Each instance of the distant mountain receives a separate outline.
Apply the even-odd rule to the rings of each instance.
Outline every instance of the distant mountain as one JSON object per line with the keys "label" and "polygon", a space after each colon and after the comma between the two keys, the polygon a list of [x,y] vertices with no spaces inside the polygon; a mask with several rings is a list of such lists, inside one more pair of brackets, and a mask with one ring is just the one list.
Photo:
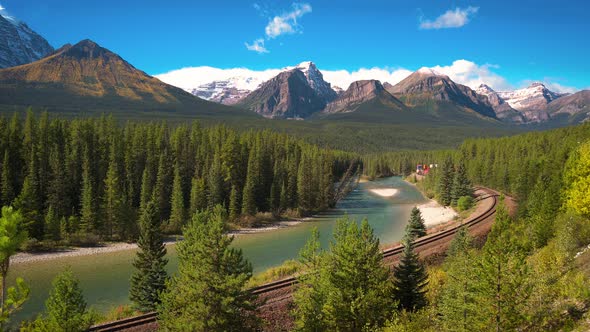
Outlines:
{"label": "distant mountain", "polygon": [[304,73],[299,69],[293,69],[281,73],[270,80],[264,83],[257,89],[240,101],[237,105],[253,111],[265,117],[271,118],[302,119],[322,110],[326,105],[326,100],[317,94],[316,90],[311,87]]}
{"label": "distant mountain", "polygon": [[326,113],[351,112],[355,111],[358,106],[372,99],[379,98],[382,103],[389,104],[393,107],[405,108],[402,102],[386,91],[382,84],[376,80],[364,80],[351,83],[351,84],[347,90],[339,94],[338,98],[332,102],[328,104],[324,111]]}
{"label": "distant mountain", "polygon": [[590,90],[583,90],[576,93],[561,97],[552,101],[547,105],[546,110],[550,117],[556,121],[568,122],[566,124],[590,121]]}
{"label": "distant mountain", "polygon": [[518,111],[514,109],[490,87],[486,84],[482,84],[474,91],[478,94],[487,97],[488,101],[496,113],[496,116],[500,119],[510,122],[520,124],[527,122],[527,119]]}
{"label": "distant mountain", "polygon": [[337,98],[337,93],[332,88],[330,83],[324,81],[322,73],[318,70],[314,63],[310,61],[300,63],[300,64],[294,68],[303,72],[305,76],[307,81],[312,89],[316,92],[319,97],[323,99],[327,102],[331,102]]}
{"label": "distant mountain", "polygon": [[543,83],[535,82],[526,88],[512,91],[501,91],[497,94],[513,108],[519,111],[526,111],[544,109],[550,102],[567,94],[556,93],[547,89]]}
{"label": "distant mountain", "polygon": [[40,59],[54,51],[53,47],[42,37],[32,30],[26,24],[15,19],[0,15],[0,68],[12,67],[33,62]]}
{"label": "distant mountain", "polygon": [[62,112],[84,112],[101,111],[105,112],[122,111],[157,111],[178,112],[188,114],[202,114],[229,111],[227,107],[201,100],[182,90],[164,83],[135,68],[116,54],[89,40],[85,40],[73,45],[66,45],[49,56],[30,64],[0,70],[0,105],[5,109],[9,107],[33,107]]}
{"label": "distant mountain", "polygon": [[237,103],[251,92],[251,90],[238,88],[239,84],[235,83],[235,78],[223,81],[214,81],[200,86],[190,91],[189,92],[198,97],[210,101],[227,105],[232,105]]}
{"label": "distant mountain", "polygon": [[429,100],[449,102],[461,108],[475,112],[483,116],[491,118],[496,118],[496,113],[486,98],[479,95],[469,87],[454,82],[447,76],[428,68],[421,68],[404,79],[395,85],[388,85],[388,91],[392,94],[399,98],[408,106],[429,103]]}
{"label": "distant mountain", "polygon": [[[189,68],[166,74],[158,75],[159,78],[168,83],[177,86],[194,95],[207,100],[229,105],[235,104],[251,92],[255,90],[263,83],[274,77],[280,73],[298,69],[303,73],[311,88],[315,90],[316,94],[328,102],[336,99],[337,93],[328,82],[325,81],[322,74],[313,62],[309,61],[305,61],[296,66],[286,67],[281,70],[253,71],[246,69],[216,70],[215,68],[207,67]],[[191,78],[186,75],[193,75],[193,80],[202,82],[204,78],[199,76],[206,75],[207,69],[215,71],[215,78],[209,82],[195,86],[190,84]]]}

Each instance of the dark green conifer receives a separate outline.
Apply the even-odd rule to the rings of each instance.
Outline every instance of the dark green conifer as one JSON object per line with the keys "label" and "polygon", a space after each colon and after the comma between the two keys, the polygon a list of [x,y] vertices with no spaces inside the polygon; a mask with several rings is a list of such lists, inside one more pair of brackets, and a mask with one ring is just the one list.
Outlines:
{"label": "dark green conifer", "polygon": [[414,252],[413,238],[407,233],[403,241],[404,249],[400,262],[394,269],[393,274],[394,279],[393,284],[394,288],[393,293],[394,298],[398,303],[399,309],[403,309],[409,311],[415,311],[425,307],[427,303],[425,295],[428,282],[428,276],[424,267],[420,261],[417,253]]}
{"label": "dark green conifer", "polygon": [[165,257],[166,251],[162,234],[160,228],[160,222],[158,214],[158,210],[154,202],[149,202],[143,211],[140,220],[140,235],[138,241],[139,250],[133,264],[136,269],[131,277],[130,298],[136,308],[142,312],[146,312],[155,310],[160,302],[160,295],[165,288],[165,284],[167,279],[167,273],[165,267],[168,261]]}
{"label": "dark green conifer", "polygon": [[426,227],[420,211],[417,207],[414,207],[411,212],[410,219],[406,227],[406,234],[407,234],[414,239],[421,237],[426,235]]}

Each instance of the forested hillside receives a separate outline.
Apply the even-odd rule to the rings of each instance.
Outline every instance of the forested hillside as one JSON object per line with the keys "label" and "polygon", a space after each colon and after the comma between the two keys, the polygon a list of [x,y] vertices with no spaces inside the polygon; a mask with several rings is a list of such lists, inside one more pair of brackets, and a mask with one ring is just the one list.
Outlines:
{"label": "forested hillside", "polygon": [[176,234],[194,212],[221,204],[226,209],[233,223],[246,222],[258,212],[271,212],[276,216],[286,213],[293,215],[303,215],[332,206],[338,194],[334,184],[344,174],[356,171],[358,161],[350,155],[321,149],[285,135],[264,131],[237,132],[224,126],[204,128],[197,123],[169,126],[165,123],[128,123],[119,126],[114,118],[108,117],[71,120],[51,119],[45,113],[38,118],[29,112],[24,120],[15,115],[10,119],[0,118],[0,149],[2,160],[0,184],[2,205],[14,205],[30,221],[27,226],[30,237],[37,240],[68,241],[76,243],[102,239],[113,240],[133,240],[137,235],[138,212],[151,201],[155,202],[164,230]]}
{"label": "forested hillside", "polygon": [[391,324],[391,331],[410,329],[430,331],[513,330],[529,331],[552,330],[587,330],[590,301],[587,246],[590,241],[590,215],[588,208],[590,164],[588,157],[590,150],[590,123],[578,126],[505,138],[467,140],[459,149],[451,151],[407,152],[370,156],[365,158],[365,172],[373,177],[395,174],[409,174],[419,164],[438,164],[418,183],[422,188],[445,205],[454,204],[448,201],[450,184],[461,178],[464,171],[472,183],[496,189],[513,196],[519,204],[517,214],[511,217],[500,206],[492,231],[483,247],[464,235],[456,239],[444,263],[429,269],[428,306],[419,311],[397,316]]}

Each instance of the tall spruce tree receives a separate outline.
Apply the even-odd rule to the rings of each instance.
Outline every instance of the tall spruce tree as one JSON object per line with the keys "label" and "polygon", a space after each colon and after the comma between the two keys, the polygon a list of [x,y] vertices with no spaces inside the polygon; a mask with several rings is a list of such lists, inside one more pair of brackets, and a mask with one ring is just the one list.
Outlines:
{"label": "tall spruce tree", "polygon": [[411,215],[408,224],[407,224],[405,232],[414,239],[421,237],[426,235],[426,227],[420,211],[417,207],[414,207],[411,212]]}
{"label": "tall spruce tree", "polygon": [[90,162],[88,158],[85,158],[83,164],[82,187],[80,202],[81,202],[80,213],[80,230],[84,233],[99,233],[99,229],[96,210],[96,199],[94,189],[94,185],[91,170]]}
{"label": "tall spruce tree", "polygon": [[180,167],[178,163],[175,164],[172,192],[171,203],[171,214],[169,222],[169,231],[174,232],[179,232],[185,224],[186,219],[185,202],[184,195],[182,187],[182,180],[180,172]]}
{"label": "tall spruce tree", "polygon": [[113,141],[111,147],[108,170],[104,182],[103,214],[106,233],[108,238],[112,239],[114,234],[118,235],[119,239],[128,239],[130,231],[126,221],[127,220],[124,209],[124,200],[125,200],[123,187],[121,182],[120,167],[116,146],[117,142]]}
{"label": "tall spruce tree", "polygon": [[34,144],[31,149],[30,154],[28,173],[25,178],[21,192],[15,201],[15,206],[23,215],[27,222],[26,227],[30,236],[43,241],[44,229],[44,219],[42,213],[42,200],[39,192],[38,169],[37,156]]}
{"label": "tall spruce tree", "polygon": [[252,275],[252,267],[243,257],[241,250],[232,248],[231,244],[234,239],[226,234],[223,207],[217,206],[214,210],[196,213],[191,221],[184,230],[184,240],[177,245],[179,263],[178,274],[169,281],[159,309],[159,318],[160,328],[172,331],[242,331],[255,330],[258,322],[254,314],[254,295],[243,289]]}
{"label": "tall spruce tree", "polygon": [[239,199],[239,195],[236,186],[232,186],[231,192],[230,194],[229,213],[229,217],[230,221],[235,221],[240,217],[241,209]]}
{"label": "tall spruce tree", "polygon": [[259,181],[259,173],[258,164],[255,159],[255,151],[250,151],[246,180],[245,185],[243,192],[242,205],[242,214],[247,215],[254,215],[257,211],[256,198],[257,184]]}
{"label": "tall spruce tree", "polygon": [[400,262],[394,269],[393,274],[394,279],[393,284],[394,287],[393,294],[394,299],[398,302],[399,309],[410,311],[415,311],[425,307],[427,303],[425,295],[428,282],[428,276],[424,267],[420,261],[418,255],[414,250],[413,238],[410,234],[406,234],[403,241],[404,249]]}
{"label": "tall spruce tree", "polygon": [[438,185],[438,192],[439,200],[442,205],[447,206],[451,205],[452,201],[452,193],[454,177],[454,168],[452,160],[449,156],[443,163]]}
{"label": "tall spruce tree", "polygon": [[459,199],[464,196],[472,196],[473,192],[471,183],[467,177],[465,166],[461,163],[457,168],[454,176],[453,183],[451,191],[451,205],[456,206]]}
{"label": "tall spruce tree", "polygon": [[167,273],[165,267],[168,261],[165,257],[166,251],[162,234],[160,228],[160,220],[158,214],[158,210],[154,202],[149,202],[143,211],[140,220],[140,235],[138,241],[139,250],[133,264],[136,270],[131,277],[130,298],[134,303],[134,307],[143,312],[154,311],[161,301],[161,293],[164,291],[167,278]]}
{"label": "tall spruce tree", "polygon": [[11,169],[12,167],[10,160],[10,156],[8,148],[4,152],[4,157],[2,165],[2,175],[1,182],[2,188],[1,195],[2,203],[5,205],[11,205],[15,197],[15,191],[13,185],[14,178],[13,177],[13,173]]}

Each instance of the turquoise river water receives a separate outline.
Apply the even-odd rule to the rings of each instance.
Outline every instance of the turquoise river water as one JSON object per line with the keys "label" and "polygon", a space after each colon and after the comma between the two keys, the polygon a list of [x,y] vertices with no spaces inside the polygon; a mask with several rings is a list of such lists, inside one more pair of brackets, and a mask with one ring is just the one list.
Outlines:
{"label": "turquoise river water", "polygon": [[[400,240],[411,210],[414,205],[427,201],[418,190],[397,176],[361,184],[358,188],[337,204],[336,208],[325,212],[310,220],[294,226],[267,232],[237,236],[233,244],[243,250],[245,257],[252,262],[255,273],[280,264],[286,260],[296,258],[300,249],[306,242],[314,226],[319,229],[322,246],[327,247],[335,224],[335,220],[346,215],[359,221],[366,217],[383,245]],[[44,311],[44,303],[48,295],[52,279],[68,265],[78,278],[88,304],[97,310],[104,311],[115,305],[128,303],[129,280],[133,270],[131,263],[135,254],[135,249],[91,256],[70,257],[29,263],[14,264],[9,274],[9,284],[13,284],[16,276],[24,278],[31,288],[31,295],[21,311],[15,314],[13,322],[31,318]],[[171,274],[176,271],[178,262],[174,245],[168,246],[169,270]],[[400,191],[393,197],[382,197],[374,194],[369,190],[376,188],[395,188]]]}

